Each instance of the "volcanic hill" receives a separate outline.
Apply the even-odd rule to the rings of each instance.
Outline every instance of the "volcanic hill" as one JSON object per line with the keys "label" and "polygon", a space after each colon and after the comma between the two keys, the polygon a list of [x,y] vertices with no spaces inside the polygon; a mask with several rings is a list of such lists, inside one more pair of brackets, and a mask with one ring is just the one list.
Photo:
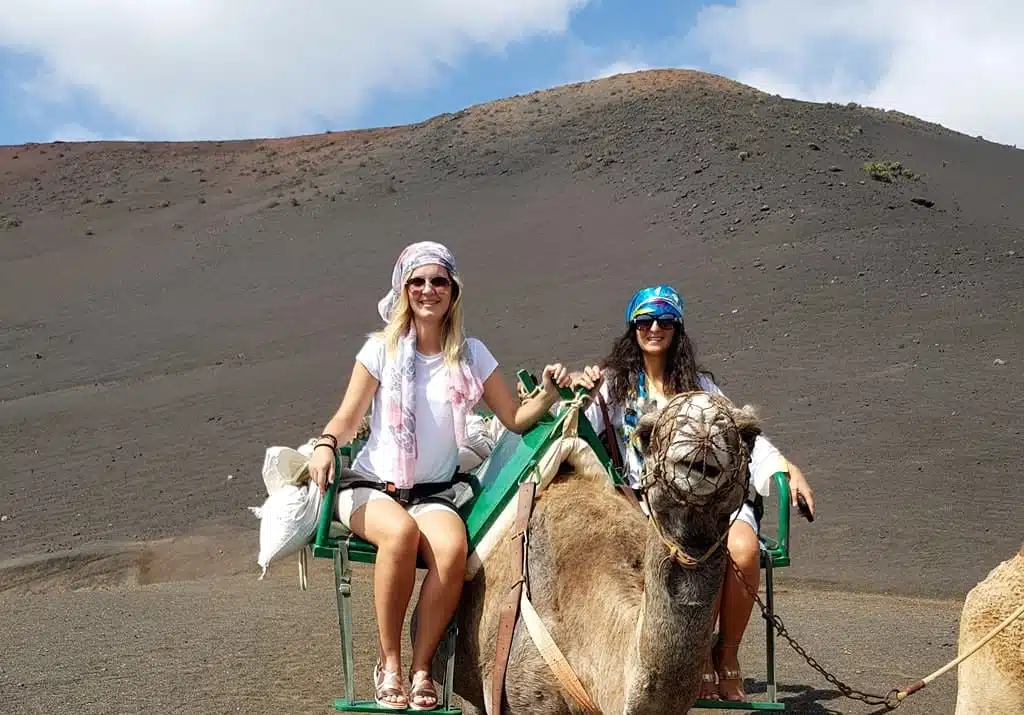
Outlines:
{"label": "volcanic hill", "polygon": [[455,251],[467,284],[467,330],[487,342],[511,381],[515,368],[559,360],[576,367],[599,360],[623,326],[622,308],[636,287],[670,281],[686,296],[686,323],[702,359],[731,398],[759,406],[768,436],[803,468],[816,492],[819,518],[812,524],[793,519],[794,564],[784,576],[837,588],[959,597],[1020,544],[1024,339],[1024,153],[894,112],[783,99],[719,77],[688,71],[649,71],[518,96],[405,126],[279,139],[182,143],[52,143],[0,148],[0,436],[4,457],[0,495],[0,559],[69,552],[98,545],[179,535],[216,525],[242,529],[254,562],[258,522],[245,510],[265,497],[259,473],[266,446],[299,444],[315,434],[338,405],[358,346],[380,322],[375,310],[401,246],[421,238],[443,241]]}

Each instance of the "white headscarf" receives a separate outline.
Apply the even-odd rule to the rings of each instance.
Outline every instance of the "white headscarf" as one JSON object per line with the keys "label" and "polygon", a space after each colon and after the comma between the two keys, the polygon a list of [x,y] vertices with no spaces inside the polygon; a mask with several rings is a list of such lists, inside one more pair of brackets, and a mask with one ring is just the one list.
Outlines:
{"label": "white headscarf", "polygon": [[457,281],[455,258],[449,249],[442,244],[430,241],[424,241],[411,244],[402,251],[394,267],[392,275],[391,290],[378,302],[378,312],[385,323],[389,322],[395,305],[404,287],[404,283],[410,273],[421,266],[428,265],[442,265],[450,274],[453,281]]}

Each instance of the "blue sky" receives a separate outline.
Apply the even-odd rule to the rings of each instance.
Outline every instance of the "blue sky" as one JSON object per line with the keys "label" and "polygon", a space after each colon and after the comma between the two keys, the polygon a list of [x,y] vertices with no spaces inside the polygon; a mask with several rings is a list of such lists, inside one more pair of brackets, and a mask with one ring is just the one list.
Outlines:
{"label": "blue sky", "polygon": [[967,132],[1007,143],[1024,143],[1024,87],[1016,69],[1024,64],[1024,4],[1014,0],[900,0],[845,0],[840,4],[809,0],[488,0],[304,0],[164,0],[158,3],[124,3],[113,0],[36,0],[8,8],[0,18],[0,145],[35,141],[137,138],[187,140],[285,135],[412,122],[484,101],[599,76],[618,70],[682,67],[713,71],[773,93],[814,101],[852,101],[904,111]]}
{"label": "blue sky", "polygon": [[[361,114],[358,121],[362,125],[387,125],[419,120],[481,102],[590,78],[593,74],[620,61],[639,67],[641,63],[640,48],[646,48],[647,52],[663,43],[673,30],[685,31],[692,26],[698,12],[705,3],[695,0],[649,0],[637,11],[639,0],[602,0],[586,5],[572,17],[570,31],[554,38],[533,37],[516,43],[499,55],[480,53],[451,71],[436,86],[420,91],[383,94],[371,109]],[[694,57],[695,61],[706,62],[706,58]]]}

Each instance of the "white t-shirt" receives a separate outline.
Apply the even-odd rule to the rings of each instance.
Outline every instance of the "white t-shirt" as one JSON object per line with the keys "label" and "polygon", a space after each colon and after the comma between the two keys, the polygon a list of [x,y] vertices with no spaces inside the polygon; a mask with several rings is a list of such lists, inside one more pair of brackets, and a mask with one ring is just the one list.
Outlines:
{"label": "white t-shirt", "polygon": [[[417,351],[415,359],[415,413],[418,454],[414,476],[414,483],[443,482],[451,479],[459,463],[459,452],[455,437],[453,412],[448,395],[448,376],[443,354],[425,356]],[[373,398],[369,440],[359,452],[352,468],[382,481],[390,481],[394,478],[388,475],[389,459],[378,437],[385,428],[381,417],[383,410],[381,392],[379,388]],[[380,382],[387,356],[385,342],[377,337],[370,337],[355,358]],[[472,373],[483,382],[488,378],[498,364],[484,344],[476,338],[469,338],[467,342]]]}
{"label": "white t-shirt", "polygon": [[[755,491],[763,496],[768,496],[772,476],[775,472],[787,470],[787,462],[777,448],[762,435],[757,435],[750,459],[751,485]],[[627,449],[621,432],[623,416],[622,407],[613,401],[610,392],[610,379],[605,379],[599,390],[606,403],[610,420],[615,428],[613,432],[624,463],[624,477],[629,485],[635,487],[639,485],[642,466],[632,449]],[[585,415],[598,435],[606,430],[599,402],[595,399],[585,410]],[[705,375],[698,373],[698,385],[702,391],[725,396],[718,386]],[[652,394],[648,397],[659,407],[663,406],[657,395]]]}

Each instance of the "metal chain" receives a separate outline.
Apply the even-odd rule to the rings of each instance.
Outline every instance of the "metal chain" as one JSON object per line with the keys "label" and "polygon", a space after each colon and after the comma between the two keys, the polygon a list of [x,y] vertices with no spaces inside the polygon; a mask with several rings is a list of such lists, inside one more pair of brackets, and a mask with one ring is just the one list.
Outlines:
{"label": "metal chain", "polygon": [[857,700],[869,705],[878,705],[885,706],[887,711],[895,710],[902,702],[897,698],[898,690],[894,689],[884,696],[855,689],[841,681],[834,675],[821,666],[788,632],[780,617],[773,613],[769,615],[767,607],[762,600],[756,590],[751,587],[730,555],[727,562],[737,575],[747,591],[755,600],[760,608],[763,616],[775,629],[780,637],[785,639],[792,649],[806,661],[808,665],[817,672],[840,691],[842,695],[850,699]]}

